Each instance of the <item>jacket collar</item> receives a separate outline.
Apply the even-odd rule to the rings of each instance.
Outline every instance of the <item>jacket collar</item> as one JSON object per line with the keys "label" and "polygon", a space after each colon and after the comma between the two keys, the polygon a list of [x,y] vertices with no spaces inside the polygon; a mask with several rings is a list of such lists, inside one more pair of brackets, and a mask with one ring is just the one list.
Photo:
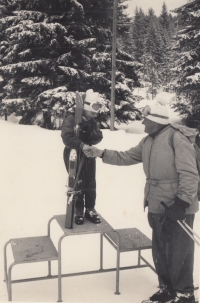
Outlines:
{"label": "jacket collar", "polygon": [[151,137],[154,139],[157,135],[168,129],[170,126],[170,124],[166,124],[168,125],[164,125],[162,128],[155,132],[149,135]]}

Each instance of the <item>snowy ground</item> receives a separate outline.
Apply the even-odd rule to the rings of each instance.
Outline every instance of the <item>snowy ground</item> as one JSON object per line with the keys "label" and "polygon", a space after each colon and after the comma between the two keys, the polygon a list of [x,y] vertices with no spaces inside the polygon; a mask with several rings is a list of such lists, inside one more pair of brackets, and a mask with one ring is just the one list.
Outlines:
{"label": "snowy ground", "polygon": [[[0,207],[0,256],[1,260],[0,267],[0,301],[7,301],[7,290],[4,282],[3,263],[3,246],[9,239],[47,235],[47,222],[53,215],[65,213],[66,204],[65,185],[67,177],[62,158],[63,146],[59,131],[50,131],[34,126],[25,126],[14,123],[0,119],[1,142],[0,153],[0,166],[1,170],[0,183],[1,202]],[[115,167],[104,164],[97,158],[97,197],[96,210],[115,228],[123,228],[136,227],[151,238],[151,231],[147,222],[147,213],[143,209],[143,190],[145,179],[141,164],[129,167]],[[157,277],[150,268],[129,270],[120,272],[120,296],[115,295],[115,273],[113,272],[67,278],[63,278],[62,282],[63,288],[63,300],[68,302],[137,303],[149,297],[157,288]],[[63,273],[93,270],[99,269],[99,235],[93,235],[75,236],[63,242]],[[53,302],[57,301],[57,279],[13,284],[13,301]],[[129,125],[120,125],[119,131],[113,132],[107,130],[103,131],[104,138],[98,147],[121,150],[125,150],[138,143],[144,135],[142,122],[135,122]],[[47,263],[42,263],[16,265],[13,269],[12,279],[17,279],[47,275]],[[105,267],[115,267],[116,259],[116,251],[104,240],[104,251]],[[121,266],[132,265],[136,260],[136,253],[131,252],[121,254]],[[62,232],[57,225],[53,223],[52,228],[53,240],[57,248],[57,241]],[[198,284],[198,248],[196,248],[195,259],[195,270],[194,274],[195,284]],[[200,217],[198,212],[194,229],[199,232]],[[151,253],[148,249],[144,254],[151,264]],[[57,274],[57,262],[53,261],[53,274]],[[177,121],[178,117],[170,110],[172,121]],[[9,262],[12,262],[12,254],[8,249]]]}

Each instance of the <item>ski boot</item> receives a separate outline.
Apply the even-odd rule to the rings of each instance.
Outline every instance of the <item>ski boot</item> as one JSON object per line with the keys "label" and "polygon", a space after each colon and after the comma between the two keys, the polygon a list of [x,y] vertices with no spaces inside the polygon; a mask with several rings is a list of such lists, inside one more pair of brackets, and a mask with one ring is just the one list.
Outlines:
{"label": "ski boot", "polygon": [[183,293],[177,292],[175,297],[174,300],[170,303],[196,303],[194,294],[189,292],[185,293]]}
{"label": "ski boot", "polygon": [[84,212],[83,208],[80,208],[76,207],[75,210],[75,223],[78,225],[83,225],[84,223]]}
{"label": "ski boot", "polygon": [[170,301],[175,298],[175,294],[174,292],[170,292],[166,287],[161,287],[160,289],[147,300],[142,301],[142,303],[168,303],[166,302]]}
{"label": "ski boot", "polygon": [[93,223],[97,224],[101,223],[100,217],[98,215],[95,209],[93,208],[86,208],[85,214],[85,218],[86,218]]}

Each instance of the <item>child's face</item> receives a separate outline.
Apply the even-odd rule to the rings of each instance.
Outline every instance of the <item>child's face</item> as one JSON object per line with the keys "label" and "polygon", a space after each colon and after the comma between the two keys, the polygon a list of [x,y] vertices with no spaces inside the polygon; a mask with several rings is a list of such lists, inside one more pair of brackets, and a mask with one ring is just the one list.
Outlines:
{"label": "child's face", "polygon": [[93,119],[93,118],[97,117],[98,113],[93,112],[85,110],[84,111],[84,115],[87,120]]}

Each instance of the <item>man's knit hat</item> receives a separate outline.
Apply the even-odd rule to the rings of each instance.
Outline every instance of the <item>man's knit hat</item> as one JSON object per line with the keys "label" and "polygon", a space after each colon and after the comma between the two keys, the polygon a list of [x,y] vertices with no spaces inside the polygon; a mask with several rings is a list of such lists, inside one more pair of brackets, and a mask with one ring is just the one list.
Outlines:
{"label": "man's knit hat", "polygon": [[169,116],[168,111],[165,105],[169,100],[169,98],[165,95],[167,94],[159,94],[156,99],[156,103],[152,105],[146,105],[144,109],[143,110],[143,115],[148,119],[159,124],[167,125],[169,122]]}
{"label": "man's knit hat", "polygon": [[101,108],[102,104],[100,103],[101,99],[98,92],[94,92],[93,89],[90,89],[86,91],[85,99],[84,104],[84,109],[91,112],[98,113]]}

